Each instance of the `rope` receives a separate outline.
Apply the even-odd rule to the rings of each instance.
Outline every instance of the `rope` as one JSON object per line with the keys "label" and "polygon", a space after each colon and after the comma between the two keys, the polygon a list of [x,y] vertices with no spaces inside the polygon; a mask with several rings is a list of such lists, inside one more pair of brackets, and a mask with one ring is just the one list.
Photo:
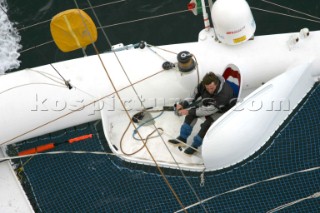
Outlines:
{"label": "rope", "polygon": [[17,85],[13,87],[7,89],[0,92],[0,95],[4,93],[17,88],[22,87],[33,85],[47,85],[59,87],[63,87],[64,89],[64,86],[62,86],[54,84],[40,82],[36,82],[34,83],[29,83]]}
{"label": "rope", "polygon": [[318,21],[310,19],[297,16],[290,15],[278,12],[267,10],[262,9],[254,7],[249,7],[252,9],[261,11],[270,13],[275,14],[276,14],[289,17],[297,19],[306,20],[311,22],[320,23],[320,21]]}
{"label": "rope", "polygon": [[97,8],[105,6],[114,4],[124,2],[127,0],[118,0],[120,1],[116,1],[102,4],[95,6],[91,6],[90,4],[90,7],[84,8],[83,9],[83,10],[94,9],[92,8]]}
{"label": "rope", "polygon": [[[159,115],[156,116],[146,121],[138,126],[133,132],[132,137],[136,140],[141,140],[137,138],[136,139],[134,135],[137,133],[138,129],[145,125],[146,124],[152,121],[161,116],[164,112],[163,110],[162,110]],[[157,128],[160,129],[163,131],[163,129],[161,128]]]}
{"label": "rope", "polygon": [[126,129],[121,138],[120,143],[120,148],[122,152],[125,156],[131,156],[139,152],[145,147],[146,147],[146,145],[148,141],[154,133],[158,131],[159,130],[161,130],[163,133],[163,129],[162,128],[158,128],[154,130],[149,134],[147,136],[145,139],[138,139],[141,140],[143,142],[143,146],[141,147],[137,150],[131,153],[128,153],[124,151],[122,145],[123,139],[125,134],[129,128],[131,123],[129,121],[129,123]]}
{"label": "rope", "polygon": [[[171,190],[176,198],[180,205],[184,208],[184,207],[181,201],[169,183],[164,175],[164,174],[151,153],[147,146],[145,146],[146,143],[142,138],[139,132],[137,131],[138,134],[144,144],[145,147],[161,174],[168,186]],[[186,181],[189,185],[195,194],[198,199],[199,200],[200,200],[198,196],[193,188],[189,182],[186,178],[184,174],[176,160],[162,137],[160,132],[158,131],[161,129],[157,128],[153,123],[153,125],[159,136],[169,152],[171,156],[175,162]],[[115,51],[113,51],[113,52],[119,63],[130,84],[135,93],[143,108],[146,109],[143,103],[133,85],[124,68]],[[129,115],[127,111],[126,112],[131,122],[136,130],[137,130]],[[112,46],[110,41],[106,35],[105,34],[106,39],[110,46],[111,47]],[[207,212],[204,206],[203,205],[203,209]],[[101,27],[100,21],[98,21],[98,23]],[[98,20],[99,20],[97,16],[95,15]],[[94,9],[93,12],[95,14]],[[123,104],[124,110],[125,108]],[[109,80],[111,81],[110,77]]]}
{"label": "rope", "polygon": [[[161,174],[162,177],[171,191],[178,202],[183,209],[184,209],[184,206],[181,201],[174,189],[172,187],[168,180],[165,176],[162,170],[159,166],[155,159],[150,151],[146,145],[146,149],[149,154],[154,162],[158,170]],[[105,72],[109,80],[114,91],[117,91],[117,90],[109,74],[103,61],[97,48],[93,42],[92,43],[92,44],[96,53]],[[117,92],[116,92],[116,96],[117,96],[125,112],[134,128],[136,129],[136,127],[131,118],[129,114],[127,109],[126,109],[125,105],[120,97],[119,93]],[[115,52],[113,51],[119,62],[130,83],[131,86],[132,84],[121,64]],[[143,139],[138,130],[138,132],[137,133],[140,138]],[[142,102],[139,96],[137,95],[137,96],[142,104]],[[134,90],[136,92],[133,86],[132,87]],[[110,42],[109,44],[111,46],[112,46]],[[73,1],[76,3],[76,0]],[[94,40],[92,39],[91,39],[92,41]]]}
{"label": "rope", "polygon": [[[142,21],[153,19],[166,16],[180,14],[180,13],[189,12],[188,10],[182,10],[180,11],[172,12],[159,15],[142,18],[123,22],[116,23],[114,24],[97,27],[97,29],[101,29],[113,27],[121,25],[126,24]],[[278,12],[266,10],[260,8],[254,7],[249,7],[252,9],[270,13],[281,15],[293,18],[300,19],[312,22],[320,23],[320,22],[315,20],[286,14]],[[291,9],[290,8],[275,4],[275,3],[264,1],[266,0],[260,0],[268,3],[273,4],[286,9],[305,15],[315,19],[319,19],[320,21],[320,18],[306,13]],[[23,53],[41,46],[49,44],[54,42],[55,41],[51,40],[38,45],[36,45],[27,49],[21,50],[20,53]],[[43,21],[41,22],[21,28],[18,29],[18,31],[23,30],[43,24],[44,24],[51,21],[51,19],[49,20]],[[108,3],[107,3],[95,6],[85,8],[82,10],[87,10],[91,8],[96,8],[112,4],[119,3],[124,1],[126,0],[122,0],[114,2]]]}
{"label": "rope", "polygon": [[131,20],[129,21],[121,22],[109,25],[102,26],[99,28],[97,29],[104,28],[108,28],[117,26],[121,25],[128,24],[141,21],[149,20],[157,18],[166,16],[173,15],[186,12],[190,12],[187,10],[182,10],[180,11],[172,12],[159,15],[151,16],[143,18]]}
{"label": "rope", "polygon": [[38,155],[51,155],[68,154],[86,154],[103,155],[120,156],[126,156],[126,154],[122,154],[118,153],[117,154],[113,153],[102,152],[96,151],[51,151],[49,152],[40,152],[33,154],[24,155],[20,156],[16,156],[4,157],[0,158],[0,163],[5,162],[11,160],[20,159],[37,156]]}
{"label": "rope", "polygon": [[[106,38],[106,36],[103,30],[104,28],[108,28],[120,25],[137,22],[161,17],[178,14],[184,12],[188,12],[188,10],[182,10],[184,11],[180,11],[163,14],[156,16],[149,17],[138,19],[133,20],[125,22],[116,23],[111,25],[101,26],[101,24],[98,25],[100,26],[96,28],[98,29],[102,29],[104,35]],[[21,50],[20,53],[24,53],[25,52],[36,48],[41,46],[49,44],[54,42],[55,41],[52,40],[48,41],[38,45],[36,45],[27,49]],[[23,30],[46,23],[51,21],[51,19],[49,20],[43,21],[29,26],[18,29],[18,31]],[[100,7],[100,5],[98,6],[94,6],[91,8],[95,8]],[[126,0],[124,0],[120,1],[114,3],[118,3],[124,1]],[[86,8],[84,10],[90,9],[90,7]],[[106,5],[108,4],[104,4],[102,6]],[[110,2],[109,4],[111,4]],[[99,20],[98,18],[97,20]]]}
{"label": "rope", "polygon": [[165,49],[158,46],[153,46],[155,45],[147,44],[151,47],[153,47],[161,50],[166,52],[171,53],[175,55],[179,54],[178,53]]}
{"label": "rope", "polygon": [[[53,19],[48,19],[50,20],[47,20],[36,23],[35,24],[24,27],[17,29],[19,31],[25,30],[36,26],[50,22]],[[94,6],[93,7],[93,8],[97,8],[110,5],[113,4],[120,3],[125,1],[127,0],[118,0],[120,1],[109,2],[111,3],[106,3]],[[88,7],[86,8],[81,9],[83,10],[87,10],[91,8],[92,7]],[[3,11],[2,7],[1,8]]]}
{"label": "rope", "polygon": [[[90,8],[94,15],[97,21],[99,27],[100,25],[101,27],[101,23],[93,7],[92,6],[91,2],[88,0],[87,0],[88,4],[89,4]],[[111,43],[105,31],[104,30],[103,28],[102,31],[102,32],[107,42],[110,46],[111,49],[112,47]]]}
{"label": "rope", "polygon": [[20,51],[20,53],[23,53],[34,49],[48,44],[54,43],[54,41],[52,40],[45,42],[41,44],[36,45],[34,46]]}
{"label": "rope", "polygon": [[[143,142],[143,146],[141,147],[137,150],[132,153],[129,153],[125,152],[122,145],[123,145],[123,139],[130,126],[131,122],[129,122],[124,132],[121,137],[120,142],[120,148],[121,152],[128,156],[131,156],[139,152],[146,146],[148,139],[152,138],[150,137],[158,130],[153,130],[150,134],[149,133],[145,139],[139,139],[135,138],[134,135],[140,127],[162,115],[164,111],[162,111],[159,115],[151,119],[150,119],[137,127],[134,131],[132,137],[137,140],[141,140]],[[162,128],[158,128],[159,131],[160,129],[163,133],[163,129]],[[145,143],[144,141],[145,140]]]}
{"label": "rope", "polygon": [[320,18],[309,14],[307,13],[302,12],[297,10],[295,10],[291,8],[277,4],[269,1],[264,0],[260,0],[263,2],[277,6],[281,8],[283,8],[287,10],[288,10],[301,14],[308,16],[312,18],[320,20]]}
{"label": "rope", "polygon": [[[287,177],[297,174],[309,172],[313,171],[318,170],[320,169],[320,165],[319,167],[315,167],[303,170],[278,176],[273,177],[268,179],[263,180],[249,184],[224,192],[202,200],[202,202],[207,202],[211,200],[227,194],[239,191],[259,184],[262,183],[270,182],[271,181],[276,180]],[[196,206],[200,204],[198,203],[194,203],[194,204],[187,206],[186,209],[188,209]],[[182,212],[181,211],[183,210],[179,210],[174,213]],[[316,194],[317,196],[317,193]]]}
{"label": "rope", "polygon": [[156,51],[152,49],[152,47],[147,44],[146,46],[147,48],[148,49],[152,52],[158,56],[164,61],[169,61],[167,60],[157,52]]}
{"label": "rope", "polygon": [[26,158],[31,157],[42,155],[50,155],[67,154],[86,154],[103,155],[108,155],[117,156],[117,155],[113,153],[109,153],[96,151],[51,151],[53,152],[48,152],[32,154],[20,156],[16,156],[6,157],[0,158],[0,162],[2,162],[10,160]]}
{"label": "rope", "polygon": [[[149,154],[154,162],[158,170],[168,186],[174,195],[176,199],[180,205],[183,209],[185,208],[180,199],[165,176],[162,170],[159,166],[155,159],[150,151],[146,145],[146,149]],[[95,51],[96,51],[100,61],[106,72],[107,76],[115,91],[116,91],[116,88],[105,66],[95,45],[93,44]],[[120,96],[118,92],[116,92],[116,94],[122,106],[135,129],[136,129],[136,127],[134,123],[132,121],[129,114],[127,109],[126,109],[125,105],[121,99]],[[142,137],[138,131],[137,133],[141,139],[143,141]],[[138,95],[139,99],[140,101],[140,97]],[[132,85],[131,83],[130,81],[130,85]]]}
{"label": "rope", "polygon": [[[16,136],[1,143],[0,144],[3,145],[4,145],[12,141],[29,133],[36,130],[41,128],[47,125],[65,117],[80,110],[85,108],[110,96],[114,95],[117,92],[113,92],[111,93],[96,99],[83,106],[79,107],[79,108],[62,115],[45,123],[27,131]],[[157,72],[140,80],[133,83],[133,85],[137,84],[145,80],[155,76],[158,74],[159,74],[166,70],[161,70]],[[132,86],[130,85],[128,85],[116,91],[119,92],[120,92]]]}
{"label": "rope", "polygon": [[299,199],[295,201],[293,201],[289,203],[285,204],[273,209],[268,211],[267,213],[272,213],[278,211],[279,211],[286,208],[301,202],[306,200],[311,199],[319,198],[320,196],[320,192],[316,192],[318,193],[315,193],[312,195]]}

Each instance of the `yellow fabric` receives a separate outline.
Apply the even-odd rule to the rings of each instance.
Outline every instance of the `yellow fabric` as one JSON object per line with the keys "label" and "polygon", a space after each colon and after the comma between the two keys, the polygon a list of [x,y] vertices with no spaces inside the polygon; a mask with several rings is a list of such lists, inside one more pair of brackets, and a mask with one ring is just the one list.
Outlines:
{"label": "yellow fabric", "polygon": [[84,11],[77,9],[71,9],[62,12],[53,17],[50,26],[51,34],[56,44],[60,50],[64,52],[69,52],[81,48],[83,48],[97,40],[97,30],[95,25],[91,18]]}

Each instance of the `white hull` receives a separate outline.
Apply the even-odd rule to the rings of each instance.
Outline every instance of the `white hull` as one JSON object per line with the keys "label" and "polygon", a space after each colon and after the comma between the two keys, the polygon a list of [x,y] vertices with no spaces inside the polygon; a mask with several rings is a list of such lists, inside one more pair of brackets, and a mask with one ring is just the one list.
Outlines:
{"label": "white hull", "polygon": [[[175,101],[188,97],[197,83],[198,76],[195,70],[187,74],[183,74],[176,70],[163,71],[162,66],[164,59],[176,63],[176,53],[186,50],[194,54],[197,60],[200,78],[210,70],[222,75],[226,67],[233,64],[239,69],[241,76],[240,100],[271,79],[297,64],[315,64],[308,72],[315,76],[319,74],[314,59],[320,58],[320,50],[315,47],[320,46],[320,32],[311,32],[311,36],[303,40],[290,51],[286,43],[291,34],[283,34],[257,37],[253,40],[239,46],[228,46],[215,42],[208,33],[206,40],[197,42],[164,46],[159,49],[153,47],[153,52],[149,48],[128,50],[117,52],[117,59],[113,53],[101,54],[102,64],[97,56],[93,56],[52,64],[74,87],[71,91],[65,86],[50,65],[20,71],[0,78],[1,100],[1,128],[9,130],[2,134],[0,144],[6,145],[83,123],[103,118],[105,134],[112,150],[122,158],[134,162],[155,165],[147,150],[135,156],[126,156],[119,151],[120,139],[129,120],[123,108],[123,104],[131,116],[143,108],[139,99],[143,100],[144,107],[152,107],[156,109],[163,106],[171,106]],[[159,118],[155,126],[165,128],[163,139],[152,139],[158,141],[150,155],[155,155],[161,165],[176,168],[181,166],[188,170],[203,170],[204,166],[200,153],[198,157],[186,158],[183,153],[165,143],[168,138],[177,136],[183,118],[174,116],[171,112],[171,116],[163,121]],[[220,153],[224,160],[215,157],[206,159],[218,147],[230,146],[237,141],[232,140],[226,144],[205,143],[206,151],[204,162],[207,170],[214,170],[227,167],[235,164],[251,155],[266,142],[291,111],[279,120],[269,122],[267,126],[271,125],[270,131],[265,132],[261,135],[262,141],[252,148],[255,136],[249,135],[243,139],[251,142],[242,144],[243,153],[235,159],[229,158],[230,153],[228,148],[223,148]],[[282,94],[277,91],[272,92],[273,96],[258,97],[258,101],[262,98],[291,98],[292,80],[282,80],[277,83],[288,92]],[[211,127],[210,132],[214,132],[219,131],[224,139],[225,130],[218,130],[221,118]],[[131,151],[141,146],[141,142],[136,145],[132,146],[130,132],[126,140]],[[108,77],[109,76],[121,99],[121,103]],[[302,86],[303,91],[310,88],[310,84]],[[212,166],[216,161],[225,162],[220,165]],[[253,127],[258,120],[252,119],[250,123]],[[158,152],[160,142],[162,145],[163,152]],[[309,70],[308,65],[299,69]],[[204,31],[199,34],[203,39]],[[205,141],[212,140],[207,136]],[[295,100],[294,106],[300,101]],[[245,117],[246,113],[239,113]],[[230,124],[233,129],[236,126]]]}

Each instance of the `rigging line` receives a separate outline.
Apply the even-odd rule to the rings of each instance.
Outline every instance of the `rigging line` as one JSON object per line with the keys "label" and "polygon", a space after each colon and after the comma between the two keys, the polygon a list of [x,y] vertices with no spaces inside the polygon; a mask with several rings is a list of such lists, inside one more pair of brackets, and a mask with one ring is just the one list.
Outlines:
{"label": "rigging line", "polygon": [[152,47],[159,49],[163,51],[177,55],[178,53],[165,49],[158,46],[153,45],[148,43],[149,46]]}
{"label": "rigging line", "polygon": [[277,4],[276,3],[264,0],[260,0],[263,2],[277,6],[281,8],[283,8],[297,13],[302,14],[306,16],[320,20],[320,18],[309,14],[304,12],[300,11],[284,6]]}
{"label": "rigging line", "polygon": [[[129,153],[125,151],[124,152],[123,145],[123,140],[129,128],[131,123],[129,122],[124,132],[121,137],[120,142],[120,149],[124,155],[125,156],[131,156],[139,152],[144,148],[146,147],[148,140],[152,138],[151,136],[157,131],[155,130],[154,130],[149,134],[148,134],[146,138],[141,140],[142,139],[138,139],[142,141],[143,145],[138,149],[131,153]],[[162,131],[164,130],[162,128],[158,128]],[[145,139],[145,143],[144,141]]]}
{"label": "rigging line", "polygon": [[[131,81],[124,68],[116,52],[114,51],[112,51],[114,54],[118,62],[121,67],[122,70],[126,76],[129,82],[137,97],[140,102],[141,106],[145,109],[146,109],[139,95]],[[171,156],[177,165],[180,170],[182,170],[181,169],[178,164],[176,160],[170,151],[170,150],[162,137],[160,132],[159,132],[157,127],[153,124],[154,127],[161,139],[164,144],[171,155]],[[112,45],[109,39],[106,34],[106,38],[109,45],[112,46]],[[101,23],[99,22],[98,22],[99,24]]]}
{"label": "rigging line", "polygon": [[127,155],[118,153],[116,154],[112,152],[111,153],[100,151],[51,151],[49,152],[40,152],[32,154],[17,156],[12,156],[0,157],[0,163],[5,162],[10,160],[21,159],[35,156],[42,155],[52,155],[69,154],[88,154],[99,155],[116,156],[116,157],[121,156],[125,156]]}
{"label": "rigging line", "polygon": [[19,156],[12,156],[0,158],[0,163],[6,161],[10,160],[21,159],[35,156],[44,155],[52,155],[69,154],[88,154],[101,155],[105,155],[118,156],[118,154],[112,153],[103,152],[97,151],[52,151],[50,152],[43,152],[32,154],[25,155]]}
{"label": "rigging line", "polygon": [[[175,163],[179,169],[185,180],[195,195],[198,201],[201,203],[201,200],[197,194],[195,190],[187,179],[184,173],[167,145],[164,140],[161,133],[160,134],[159,129],[154,123],[153,126],[155,130],[161,139],[166,148],[170,154]],[[140,102],[141,106],[145,109],[146,109],[135,88],[131,81],[122,64],[116,52],[112,50],[120,66],[131,86],[137,97]],[[110,47],[112,47],[112,45],[101,24],[93,8],[92,7],[92,11],[96,18],[98,22],[98,24],[101,28],[106,39]],[[161,173],[160,168],[151,153],[147,146],[145,146],[145,147],[152,159],[155,163]],[[183,205],[179,198],[175,193],[175,192],[172,187],[172,191],[176,197],[180,205],[183,206]],[[147,143],[142,139],[142,137],[139,132],[140,131],[137,131],[138,135],[143,143],[143,144]],[[136,127],[133,123],[129,115],[128,113],[128,116],[130,120],[130,121],[133,125],[134,129],[136,129]],[[203,205],[202,206],[206,213],[207,211]],[[91,4],[89,0],[88,0],[87,0],[90,6]],[[171,186],[169,183],[169,188],[171,188]],[[166,177],[163,177],[165,180],[166,181]],[[99,58],[101,57],[98,54]]]}
{"label": "rigging line", "polygon": [[301,202],[309,199],[319,198],[320,196],[320,192],[317,192],[309,196],[293,201],[289,203],[287,203],[283,205],[277,207],[271,210],[267,211],[267,213],[272,213],[278,211],[279,211],[286,208]]}
{"label": "rigging line", "polygon": [[70,85],[70,81],[67,81],[60,73],[53,65],[52,63],[49,63],[50,65],[56,72],[61,78],[64,82],[64,83],[68,88],[70,90],[73,88],[71,84]]}
{"label": "rigging line", "polygon": [[[58,118],[51,121],[47,123],[37,127],[38,128],[34,128],[34,130],[35,130],[42,127],[43,126],[44,126],[59,119],[64,117],[74,112],[77,112],[75,111],[71,111],[71,112],[66,114],[66,115],[61,116]],[[4,144],[13,140],[28,133],[34,131],[32,130],[31,130],[23,134],[21,134],[21,135],[14,138],[4,143]],[[99,100],[95,100],[95,101],[91,103],[91,104],[96,102],[97,101]],[[157,73],[155,74],[157,74],[163,71],[163,70]],[[100,98],[100,100],[106,97],[106,96],[102,98]],[[83,107],[85,107],[89,106],[87,105],[85,106]],[[184,173],[182,173],[183,175],[184,177]],[[137,81],[136,83],[138,83]],[[80,153],[79,151],[78,153]],[[189,182],[188,183],[189,185]]]}
{"label": "rigging line", "polygon": [[[162,177],[171,191],[181,207],[184,209],[185,208],[182,202],[173,188],[164,174],[162,170],[157,163],[148,147],[146,145],[146,149],[150,156],[154,162],[158,170],[161,174]],[[114,84],[109,74],[97,48],[93,41],[92,44],[96,53],[105,72],[109,80],[114,91],[117,91],[115,85]],[[125,106],[124,102],[121,100],[120,95],[118,92],[116,92],[116,94],[125,112],[133,126],[136,130],[136,127],[130,116],[128,111]],[[142,137],[138,130],[137,134],[142,140]],[[90,34],[89,35],[92,42],[93,40]],[[74,0],[75,4],[78,6],[76,2],[76,0]],[[85,26],[87,25],[84,22]]]}
{"label": "rigging line", "polygon": [[[25,30],[39,25],[44,24],[51,21],[53,19],[48,19],[50,20],[47,20],[35,23],[35,24],[24,27],[17,29],[19,31]],[[92,7],[97,8],[99,8],[100,7],[109,5],[119,3],[126,1],[127,0],[120,0],[118,1],[107,3],[102,4],[94,6]],[[81,9],[83,10],[87,10],[91,8],[89,7],[85,8]]]}
{"label": "rigging line", "polygon": [[[208,212],[202,202],[199,196],[195,190],[194,188],[186,177],[182,169],[177,161],[170,150],[168,146],[165,142],[163,138],[162,133],[159,132],[160,129],[155,126],[157,125],[153,124],[154,129],[155,128],[154,132],[155,130],[158,134],[170,155],[171,157],[174,161],[176,165],[183,177],[186,182],[194,195],[199,202],[201,206],[205,212]],[[197,149],[196,151],[198,151]]]}
{"label": "rigging line", "polygon": [[[207,202],[211,200],[224,195],[227,194],[251,187],[261,183],[269,182],[275,180],[281,179],[287,177],[297,174],[309,172],[315,171],[320,169],[320,166],[316,167],[315,167],[307,169],[294,172],[282,175],[277,176],[267,179],[256,182],[242,186],[239,187],[213,196],[202,200],[202,202]],[[195,203],[191,205],[186,207],[188,209],[196,206],[200,204],[197,203]],[[177,213],[183,211],[181,210],[177,211],[175,212]]]}
{"label": "rigging line", "polygon": [[36,23],[25,27],[19,28],[16,30],[20,31],[28,29],[39,25],[44,24],[51,21],[51,19],[50,19],[48,20],[47,20],[39,22]]}
{"label": "rigging line", "polygon": [[[172,187],[162,170],[159,166],[157,162],[154,158],[148,147],[146,145],[146,149],[159,171],[162,177],[173,194],[176,199],[182,208],[183,209],[185,208],[180,199],[175,191]],[[116,88],[106,68],[98,50],[94,44],[95,43],[92,43],[94,48],[101,63],[101,64],[106,72],[108,78],[114,90],[116,91]],[[133,126],[136,130],[136,127],[131,118],[127,109],[125,105],[121,99],[119,94],[117,91],[116,94],[121,104]],[[141,138],[142,140],[142,137],[138,130],[138,132],[137,133],[140,139]],[[186,210],[185,212],[187,212]]]}
{"label": "rigging line", "polygon": [[83,10],[87,10],[93,8],[97,8],[105,6],[114,4],[124,2],[127,0],[118,0],[120,1],[116,1],[102,4],[95,6],[91,6],[90,4],[90,7],[83,8]]}
{"label": "rigging line", "polygon": [[[148,147],[146,145],[146,149],[158,169],[158,170],[161,174],[162,177],[173,194],[180,205],[183,209],[185,208],[180,199],[164,174],[162,170],[159,166],[157,162],[154,158]],[[99,52],[98,51],[96,47],[93,42],[93,45],[96,52],[97,50],[97,55],[101,63],[105,70],[110,82],[111,83],[114,90],[116,91],[116,88],[103,62]],[[116,94],[124,110],[135,129],[136,129],[136,127],[131,118],[123,102],[120,98],[120,96],[118,92],[116,92]],[[142,139],[142,137],[138,130],[137,132],[138,136]]]}
{"label": "rigging line", "polygon": [[[176,13],[188,12],[188,10],[184,10],[182,11],[174,12],[166,14],[163,14],[161,15],[148,18],[148,17],[140,19],[130,21],[126,22],[122,22],[110,25],[102,26],[101,27],[101,23],[97,29],[98,29],[104,30],[102,29],[107,28],[124,24],[136,22],[146,20],[155,18],[164,16],[178,14]],[[22,53],[33,49],[41,46],[46,45],[55,41],[52,40],[50,41],[48,41],[39,45],[34,46],[24,50],[20,51],[20,53]],[[45,23],[51,21],[51,19],[43,22],[40,23]],[[26,27],[22,29],[24,29],[30,27]],[[21,29],[18,29],[18,31],[21,30]],[[104,32],[103,30],[103,34],[105,34]],[[87,7],[86,9],[88,9]],[[99,20],[98,18],[97,20]],[[169,50],[168,52],[170,52]]]}
{"label": "rigging line", "polygon": [[43,59],[46,59],[44,60],[49,62],[48,63],[61,78],[64,82],[64,83],[68,88],[70,91],[72,88],[72,84],[71,86],[70,81],[67,81],[60,73],[53,65],[48,59],[48,58],[44,53],[39,50],[41,49],[36,48],[36,49]]}
{"label": "rigging line", "polygon": [[[46,73],[41,71],[29,69],[26,70],[29,71],[34,72],[41,75],[46,78],[47,78],[52,81],[62,85],[61,87],[64,87],[64,83],[62,82],[57,81],[62,79],[60,78],[59,78],[49,73]],[[77,90],[78,90],[83,93],[89,95],[87,96],[91,96],[91,97],[96,99],[99,98],[86,91],[78,87],[74,86],[73,87]],[[104,101],[106,100],[102,100],[104,104],[109,104]],[[55,84],[51,84],[47,83],[49,85],[53,85]],[[34,84],[36,83],[31,83]],[[40,84],[42,83],[37,83]],[[1,91],[0,94],[2,93]],[[45,84],[44,82],[43,84]],[[56,79],[53,79],[54,78]]]}
{"label": "rigging line", "polygon": [[59,84],[64,85],[64,83],[61,78],[58,77],[49,73],[43,72],[44,71],[35,70],[31,68],[27,68],[29,69],[26,69],[26,71],[33,72],[38,74],[48,79],[53,81],[54,82]]}
{"label": "rigging line", "polygon": [[[100,20],[97,15],[93,7],[92,6],[91,2],[89,1],[91,0],[87,0],[88,5],[89,3],[90,8],[94,15],[96,19],[99,26],[102,26]],[[111,50],[112,48],[111,42],[110,42],[108,37],[106,33],[102,27],[101,29],[103,34],[107,42],[110,46]]]}
{"label": "rigging line", "polygon": [[[172,158],[182,174],[185,180],[195,195],[198,201],[201,202],[201,200],[194,189],[190,183],[187,179],[184,173],[167,145],[164,140],[161,134],[155,124],[153,124],[153,126],[155,130],[161,139],[166,148],[170,154]],[[145,109],[146,109],[135,88],[132,83],[123,66],[116,52],[112,50],[120,66],[131,86],[137,97],[140,102],[141,106]],[[92,11],[95,16],[97,20],[99,25],[101,28],[108,43],[111,48],[113,46],[112,45],[101,24],[93,8]],[[178,196],[173,189],[170,184],[164,176],[163,177],[167,183],[169,187],[176,197],[176,198],[180,205],[184,208],[184,207],[181,201]],[[158,165],[152,154],[147,146],[145,146],[146,149],[154,162],[158,168],[158,169],[163,176],[162,172],[162,171]],[[143,143],[144,144],[146,143],[142,138],[138,130],[137,132],[138,136],[139,136]],[[133,125],[134,129],[136,129],[136,127],[133,123],[128,113],[128,115],[130,121]],[[206,213],[207,211],[204,206],[201,207],[204,209]],[[89,2],[91,1],[87,0],[89,4]],[[98,53],[99,59],[100,57]],[[103,63],[101,59],[100,59],[102,63]],[[126,109],[125,106],[124,109]],[[96,49],[95,45],[94,46]]]}
{"label": "rigging line", "polygon": [[0,92],[0,95],[11,90],[21,87],[32,85],[48,85],[53,86],[60,87],[64,88],[64,84],[63,86],[54,84],[47,83],[41,82],[36,82],[32,83],[29,83],[17,85],[13,87],[11,87],[7,89]]}
{"label": "rigging line", "polygon": [[171,15],[180,14],[178,13],[190,12],[187,10],[182,10],[180,11],[172,12],[159,15],[146,17],[144,18],[137,19],[129,21],[121,22],[109,25],[102,26],[97,29],[104,28],[108,28],[121,25],[126,24],[142,21],[147,20],[153,19],[166,16]]}
{"label": "rigging line", "polygon": [[152,46],[151,46],[147,44],[146,43],[146,47],[152,52],[158,56],[164,61],[169,61],[167,60],[162,56],[154,50],[152,48]]}
{"label": "rigging line", "polygon": [[[29,71],[34,72],[41,75],[46,78],[55,82],[62,85],[61,87],[64,87],[64,83],[63,82],[59,82],[58,80],[62,80],[61,79],[49,73],[46,73],[41,71],[29,69],[26,70]],[[74,86],[75,89],[78,90],[83,93],[96,99],[99,98],[94,95],[93,95],[86,91],[78,87]],[[44,83],[31,83],[34,84],[46,84],[55,86],[53,85],[55,84]],[[103,99],[102,101],[106,104],[107,104]],[[54,79],[52,78],[56,78],[56,80]],[[0,94],[2,93],[4,92],[0,92]],[[9,88],[12,89],[14,88]],[[30,82],[29,84],[31,84]],[[27,83],[26,85],[28,85]],[[58,86],[57,84],[56,86]]]}
{"label": "rigging line", "polygon": [[29,51],[36,48],[49,44],[54,42],[54,40],[50,40],[50,41],[45,42],[41,44],[37,45],[34,46],[26,49],[24,49],[20,51],[19,52],[19,53],[23,53],[27,51]]}
{"label": "rigging line", "polygon": [[[132,83],[119,58],[117,54],[114,50],[112,50],[120,66],[133,90],[136,96],[140,102],[141,106],[146,110],[146,108],[143,103],[135,88]],[[110,40],[103,29],[104,28],[102,28],[105,37],[110,47],[112,47],[111,41]],[[101,23],[94,10],[92,8],[92,11],[98,21],[99,26],[101,27]],[[161,136],[160,132],[159,132],[157,127],[153,124],[154,127],[161,139],[162,139],[163,143],[165,143],[162,137]],[[134,127],[135,130],[136,128],[131,119],[129,115],[128,115],[130,120],[131,121]],[[142,139],[142,138],[138,132],[139,137]],[[89,5],[91,5],[90,2],[89,3],[88,1]],[[110,81],[112,80],[110,79],[109,79]],[[147,146],[146,148],[148,149]],[[143,143],[143,140],[142,141]],[[153,156],[152,157],[153,159]]]}
{"label": "rigging line", "polygon": [[[108,94],[102,97],[92,101],[74,110],[60,116],[45,123],[31,129],[14,137],[3,142],[0,142],[0,145],[4,145],[16,139],[34,131],[52,123],[67,116],[71,114],[79,111],[91,105],[108,97],[109,96],[116,94],[116,92],[112,92],[111,94]],[[158,72],[144,78],[134,83],[134,85],[139,83],[145,80],[163,72],[164,70],[160,70],[162,71],[158,71]],[[128,85],[118,90],[118,92],[119,92],[128,88],[132,86],[130,85]]]}
{"label": "rigging line", "polygon": [[278,12],[267,10],[266,10],[259,8],[253,7],[249,7],[252,9],[261,11],[269,13],[271,13],[275,14],[289,17],[297,19],[306,20],[311,22],[320,23],[320,21],[315,20],[306,18],[303,17],[290,15]]}

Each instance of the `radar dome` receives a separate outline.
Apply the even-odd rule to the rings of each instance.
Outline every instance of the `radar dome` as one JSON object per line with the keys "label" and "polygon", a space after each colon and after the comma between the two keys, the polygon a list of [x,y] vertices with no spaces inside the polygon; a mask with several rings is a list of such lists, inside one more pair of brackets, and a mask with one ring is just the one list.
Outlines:
{"label": "radar dome", "polygon": [[254,34],[256,29],[256,25],[252,13],[248,4],[245,0],[217,0],[213,5],[211,11],[212,20],[215,31],[217,37],[222,43],[230,45],[236,45],[245,42],[255,35]]}

